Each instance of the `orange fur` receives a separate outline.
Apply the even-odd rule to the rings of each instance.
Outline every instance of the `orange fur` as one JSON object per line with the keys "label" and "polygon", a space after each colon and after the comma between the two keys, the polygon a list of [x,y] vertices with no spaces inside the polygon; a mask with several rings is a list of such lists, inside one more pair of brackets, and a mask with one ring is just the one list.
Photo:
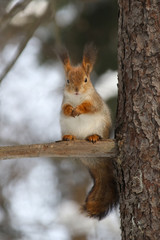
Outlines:
{"label": "orange fur", "polygon": [[65,115],[68,116],[72,116],[73,107],[71,105],[67,104],[63,105],[63,108],[62,108]]}
{"label": "orange fur", "polygon": [[66,48],[62,48],[59,52],[59,56],[64,65],[64,66],[66,73],[70,71],[72,67],[71,66],[68,52]]}
{"label": "orange fur", "polygon": [[94,45],[92,44],[94,43],[89,43],[91,44],[86,45],[84,49],[83,56],[82,65],[87,75],[89,75],[93,68],[94,63],[95,63],[97,52],[97,51]]}
{"label": "orange fur", "polygon": [[98,135],[94,134],[94,135],[89,136],[85,139],[91,142],[96,143],[97,141],[101,139],[102,138]]}
{"label": "orange fur", "polygon": [[114,206],[116,206],[118,202],[118,194],[115,180],[113,174],[112,163],[110,162],[106,162],[93,167],[89,167],[89,171],[94,181],[94,184],[91,190],[88,195],[84,204],[82,207],[82,211],[88,213],[86,214],[90,217],[98,218],[100,220],[110,212]]}
{"label": "orange fur", "polygon": [[[93,68],[96,58],[96,50],[92,43],[85,47],[83,54],[82,64],[77,66],[71,66],[69,56],[67,50],[60,54],[60,57],[63,63],[66,74],[66,82],[64,92],[64,96],[62,104],[61,119],[61,127],[64,141],[69,141],[77,139],[85,139],[93,143],[95,143],[102,138],[108,138],[111,126],[111,122],[110,111],[104,102],[94,88],[90,79],[90,74]],[[100,159],[96,158],[92,159],[86,158],[81,160],[87,167],[94,181],[94,185],[88,195],[82,209],[86,212],[88,216],[101,219],[118,203],[118,195],[113,173],[112,162],[101,158]]]}
{"label": "orange fur", "polygon": [[[90,77],[86,75],[86,73],[83,67],[81,66],[75,66],[77,67],[72,67],[72,69],[68,72],[66,74],[66,79],[69,80],[69,84],[66,84],[65,89],[68,92],[72,94],[73,93],[78,92],[80,94],[86,93],[92,86],[92,84],[90,80]],[[86,77],[87,79],[87,83],[83,80],[85,80]]]}
{"label": "orange fur", "polygon": [[80,105],[79,105],[75,108],[73,110],[72,116],[79,116],[81,114],[94,113],[96,110],[93,106],[91,102],[87,101],[84,102]]}
{"label": "orange fur", "polygon": [[110,131],[111,125],[109,123],[105,128],[104,134],[104,138],[108,139],[110,135]]}
{"label": "orange fur", "polygon": [[64,140],[62,141],[71,141],[76,139],[76,137],[72,135],[64,135],[62,139]]}

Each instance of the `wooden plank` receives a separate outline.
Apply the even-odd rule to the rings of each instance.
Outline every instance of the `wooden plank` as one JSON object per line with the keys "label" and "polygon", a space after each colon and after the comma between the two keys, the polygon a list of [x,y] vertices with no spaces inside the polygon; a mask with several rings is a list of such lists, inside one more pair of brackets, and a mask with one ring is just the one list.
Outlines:
{"label": "wooden plank", "polygon": [[115,140],[108,139],[106,140],[102,140],[95,143],[94,144],[90,142],[84,140],[68,141],[61,141],[42,144],[23,145],[11,146],[6,146],[0,147],[0,160],[16,158],[14,159],[21,158],[45,157],[57,157],[55,158],[62,157],[60,158],[69,157],[101,157],[112,158],[116,157],[117,153],[117,147],[115,141]]}

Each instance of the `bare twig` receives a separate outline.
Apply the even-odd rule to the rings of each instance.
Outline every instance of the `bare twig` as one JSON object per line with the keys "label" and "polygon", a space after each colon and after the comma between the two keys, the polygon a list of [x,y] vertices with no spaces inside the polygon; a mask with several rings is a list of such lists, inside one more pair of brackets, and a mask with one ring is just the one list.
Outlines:
{"label": "bare twig", "polygon": [[8,73],[12,68],[15,64],[17,60],[25,48],[27,44],[33,35],[36,30],[41,24],[42,23],[48,19],[52,17],[52,11],[54,11],[55,10],[51,9],[51,5],[49,4],[48,3],[48,7],[44,14],[40,18],[36,18],[36,19],[33,24],[29,30],[26,34],[26,36],[22,42],[21,42],[16,55],[14,57],[9,63],[6,67],[2,73],[0,77],[0,84],[1,82],[4,78],[5,78]]}
{"label": "bare twig", "polygon": [[68,141],[70,142],[62,141],[57,142],[42,144],[24,145],[14,146],[10,146],[0,147],[0,159],[24,158],[39,157],[57,157],[55,158],[62,157],[79,157],[77,158],[86,157],[105,157],[106,159],[115,158],[117,154],[117,149],[116,144],[114,140],[109,139],[107,140],[98,141],[98,142],[94,144],[90,142],[84,140]]}
{"label": "bare twig", "polygon": [[32,0],[23,0],[25,1],[16,4],[9,12],[4,14],[0,19],[0,25],[2,31],[6,26],[7,25],[8,25],[14,16],[25,9],[26,7]]}
{"label": "bare twig", "polygon": [[32,26],[28,32],[27,32],[26,36],[22,42],[21,42],[19,47],[17,51],[17,53],[14,57],[6,67],[2,73],[0,77],[0,82],[1,82],[12,68],[15,64],[17,60],[25,48],[27,44],[33,35],[35,31],[38,27],[40,25],[40,21],[39,20],[35,23],[37,24],[32,25]]}

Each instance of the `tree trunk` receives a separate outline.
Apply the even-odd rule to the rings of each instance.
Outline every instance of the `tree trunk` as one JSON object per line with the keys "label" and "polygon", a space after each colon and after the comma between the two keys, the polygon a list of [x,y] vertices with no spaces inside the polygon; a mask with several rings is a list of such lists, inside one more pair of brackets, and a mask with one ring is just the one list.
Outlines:
{"label": "tree trunk", "polygon": [[118,93],[119,97],[117,113],[116,134],[116,139],[118,140],[119,152],[117,163],[117,169],[119,185],[122,240],[127,240],[131,239],[138,240],[160,240],[160,189],[158,185],[160,185],[160,177],[159,164],[160,120],[159,116],[160,112],[160,1],[148,0],[119,0],[119,28],[118,32],[119,38],[118,56],[119,68],[119,76]]}

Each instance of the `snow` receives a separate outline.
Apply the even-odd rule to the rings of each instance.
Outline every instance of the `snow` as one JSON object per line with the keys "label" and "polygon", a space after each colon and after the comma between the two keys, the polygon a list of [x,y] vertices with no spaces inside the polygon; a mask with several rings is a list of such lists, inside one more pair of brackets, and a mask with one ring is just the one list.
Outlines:
{"label": "snow", "polygon": [[77,10],[75,5],[73,4],[68,4],[68,5],[62,8],[58,11],[57,11],[56,15],[56,19],[55,17],[57,25],[61,27],[64,27],[69,25],[76,19],[78,10]]}
{"label": "snow", "polygon": [[[23,173],[19,181],[12,181],[4,191],[5,195],[10,197],[11,210],[11,215],[14,220],[14,227],[21,230],[25,233],[21,240],[50,240],[54,239],[61,240],[70,240],[75,233],[87,233],[89,240],[105,239],[112,240],[116,240],[120,239],[120,234],[118,214],[118,210],[113,212],[101,222],[87,218],[80,214],[78,205],[74,202],[70,200],[61,199],[61,195],[58,189],[57,180],[57,171],[53,164],[48,160],[44,158],[40,159],[27,159],[11,161],[1,161],[0,179],[3,179],[3,183],[8,182],[8,174],[3,175],[9,171],[9,169],[13,171],[13,164],[15,164],[16,171],[19,167],[19,172]],[[27,144],[54,141],[60,139],[59,115],[62,98],[64,80],[64,75],[62,67],[60,63],[56,63],[52,66],[39,66],[37,63],[37,54],[39,50],[40,44],[38,39],[32,38],[28,45],[12,70],[3,81],[0,88],[0,136],[1,144]],[[116,94],[116,83],[117,81],[116,72],[109,71],[102,76],[97,83],[96,87],[100,94],[106,99]],[[11,45],[5,48],[1,59],[4,59],[3,63],[5,64],[5,58],[10,56]],[[27,171],[27,174],[23,174]]]}
{"label": "snow", "polygon": [[[24,10],[18,13],[12,18],[11,23],[12,24],[18,26],[23,26],[28,20],[30,16],[32,16],[39,17],[43,15],[47,8],[48,4],[49,3],[45,0],[35,0],[33,1],[32,1],[26,6]],[[8,5],[7,9],[8,13],[16,4],[22,2],[15,0],[17,1],[13,1]]]}
{"label": "snow", "polygon": [[[1,107],[0,111],[1,117],[1,138],[5,140],[8,138],[8,134],[10,133],[10,141],[15,142],[24,143],[28,143],[32,139],[32,141],[52,141],[60,139],[59,114],[62,97],[63,96],[58,93],[63,90],[63,77],[60,73],[61,67],[58,65],[47,67],[41,67],[36,64],[36,56],[39,45],[38,39],[33,39],[31,45],[30,43],[16,64],[13,71],[11,71],[2,83],[0,91],[1,101]],[[9,52],[7,55],[5,48],[5,56],[9,56]],[[25,125],[26,132],[23,130]]]}
{"label": "snow", "polygon": [[99,93],[103,99],[107,101],[108,99],[117,95],[117,83],[118,85],[117,73],[116,71],[108,70],[107,72],[103,74],[99,77],[98,81],[95,86],[96,89]]}
{"label": "snow", "polygon": [[[24,10],[18,13],[12,18],[11,23],[13,25],[18,26],[22,26],[29,20],[30,16],[32,16],[39,17],[43,15],[46,10],[48,6],[48,1],[44,0],[33,0],[26,6]],[[70,4],[72,3],[68,4],[64,7],[57,11],[55,16],[56,24],[61,27],[64,27],[70,25],[76,18],[78,14],[78,9],[77,9],[75,4]],[[7,8],[7,12],[11,11],[12,8],[18,3],[21,1],[15,0],[9,4]]]}

